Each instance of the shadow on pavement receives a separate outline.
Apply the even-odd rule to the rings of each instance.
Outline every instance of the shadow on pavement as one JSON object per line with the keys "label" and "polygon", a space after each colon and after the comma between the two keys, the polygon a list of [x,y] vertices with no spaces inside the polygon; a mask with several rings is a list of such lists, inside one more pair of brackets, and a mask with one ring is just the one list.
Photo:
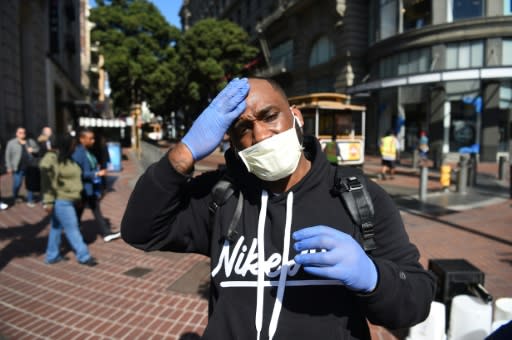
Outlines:
{"label": "shadow on pavement", "polygon": [[[442,220],[437,217],[429,215],[419,212],[406,210],[404,209],[407,213],[437,222],[453,228],[468,232],[503,244],[508,246],[512,246],[512,241],[505,239],[489,234],[470,228],[454,223],[447,221]],[[512,265],[512,259],[511,262]]]}
{"label": "shadow on pavement", "polygon": [[[93,219],[89,219],[91,220],[83,220],[80,225],[80,231],[83,237],[85,243],[89,245],[90,244],[94,243],[96,240],[98,235],[102,236],[101,235],[99,228],[95,220]],[[107,217],[104,219],[108,221]]]}
{"label": "shadow on pavement", "polygon": [[11,240],[8,244],[0,250],[0,271],[13,259],[17,257],[24,257],[34,255],[39,255],[45,252],[47,241],[47,236],[41,237],[36,236],[50,223],[50,217],[46,216],[42,220],[35,224],[26,224],[18,226],[1,229],[0,234],[0,241],[4,242]]}
{"label": "shadow on pavement", "polygon": [[179,339],[180,340],[197,340],[201,339],[200,335],[196,333],[191,332],[187,332],[187,333],[182,334]]}

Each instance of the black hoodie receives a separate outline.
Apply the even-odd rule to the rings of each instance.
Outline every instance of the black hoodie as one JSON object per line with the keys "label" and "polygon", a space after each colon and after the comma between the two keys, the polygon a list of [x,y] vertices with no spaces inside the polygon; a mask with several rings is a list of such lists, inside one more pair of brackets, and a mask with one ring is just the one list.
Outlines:
{"label": "black hoodie", "polygon": [[[273,334],[273,339],[370,339],[366,318],[375,324],[395,329],[409,327],[425,319],[428,314],[435,288],[434,278],[420,266],[418,249],[408,240],[399,212],[385,191],[369,179],[367,184],[375,209],[375,239],[378,248],[370,255],[378,270],[378,285],[372,294],[358,294],[344,287],[339,281],[326,279],[307,274],[292,260],[296,254],[289,234],[303,228],[318,225],[330,226],[360,239],[360,234],[339,199],[329,194],[334,181],[334,167],[327,162],[315,138],[304,138],[305,155],[313,164],[305,177],[287,192],[279,195],[269,195],[266,209],[261,209],[263,200],[261,182],[247,171],[230,149],[226,153],[226,163],[236,185],[244,194],[244,204],[236,238],[230,243],[223,237],[234,212],[237,201],[235,195],[215,213],[215,222],[210,229],[208,205],[212,202],[211,190],[222,174],[218,171],[210,172],[194,178],[183,175],[173,169],[166,157],[149,167],[139,180],[130,198],[122,223],[121,235],[126,242],[145,251],[164,250],[179,252],[194,252],[210,256],[212,281],[210,318],[203,339],[258,339],[267,339]],[[288,244],[288,261],[284,261],[287,275],[280,275],[285,243]],[[263,235],[259,235],[265,242],[258,244],[258,220],[264,221]],[[258,278],[258,263],[265,263],[265,273]],[[291,220],[291,231],[285,232],[286,214]],[[264,256],[258,252],[264,247]]]}

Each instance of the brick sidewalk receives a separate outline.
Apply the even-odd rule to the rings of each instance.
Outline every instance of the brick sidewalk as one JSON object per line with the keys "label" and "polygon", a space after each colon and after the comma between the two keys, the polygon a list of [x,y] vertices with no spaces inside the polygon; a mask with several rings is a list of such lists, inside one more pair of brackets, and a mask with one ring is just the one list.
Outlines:
{"label": "brick sidewalk", "polygon": [[[67,251],[71,261],[49,266],[43,263],[49,220],[41,207],[30,208],[21,203],[0,213],[0,313],[0,336],[12,339],[196,339],[207,323],[206,283],[207,279],[207,260],[202,256],[170,253],[144,253],[125,244],[121,239],[107,244],[95,233],[91,214],[88,209],[84,214],[83,230],[92,254],[97,258],[100,264],[92,268],[78,265],[71,251]],[[511,200],[500,203],[438,216],[429,216],[402,211],[407,230],[413,242],[417,244],[422,255],[421,262],[426,266],[430,258],[466,258],[485,273],[485,286],[495,298],[512,295],[512,236],[510,222],[512,218]],[[122,150],[129,159],[123,161],[123,171],[109,176],[114,188],[102,202],[103,214],[110,219],[114,228],[118,227],[129,195],[140,169],[130,150]],[[417,185],[416,178],[406,173],[395,176],[396,185]],[[395,339],[385,329],[371,326],[373,339]],[[217,154],[201,163],[201,168],[216,167],[221,157]],[[6,175],[2,179],[3,198],[9,191],[9,180]],[[435,177],[429,185],[435,186]]]}

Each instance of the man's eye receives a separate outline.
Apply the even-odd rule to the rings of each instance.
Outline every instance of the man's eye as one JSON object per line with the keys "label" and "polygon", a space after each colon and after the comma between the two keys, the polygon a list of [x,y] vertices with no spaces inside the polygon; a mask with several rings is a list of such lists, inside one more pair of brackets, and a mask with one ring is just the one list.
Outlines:
{"label": "man's eye", "polygon": [[243,135],[251,131],[250,130],[247,126],[241,126],[236,129],[238,135],[242,136]]}
{"label": "man's eye", "polygon": [[265,116],[264,121],[267,122],[271,122],[277,119],[279,115],[279,112],[275,112],[273,113],[269,113],[269,114]]}

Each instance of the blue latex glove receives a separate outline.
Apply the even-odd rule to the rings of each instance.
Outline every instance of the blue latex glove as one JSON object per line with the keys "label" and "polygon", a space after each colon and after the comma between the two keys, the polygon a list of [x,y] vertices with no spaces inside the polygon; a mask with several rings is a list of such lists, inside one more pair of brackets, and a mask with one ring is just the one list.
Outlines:
{"label": "blue latex glove", "polygon": [[[377,285],[378,273],[374,263],[366,254],[360,245],[349,235],[333,228],[325,226],[314,226],[296,231],[292,236],[295,241],[294,247],[297,252],[308,250],[316,249],[317,253],[296,254],[295,259],[296,263],[303,265],[305,271],[311,274],[341,281],[345,286],[354,291],[367,293],[373,291]],[[320,249],[326,249],[320,253]]]}
{"label": "blue latex glove", "polygon": [[210,154],[219,145],[222,140],[224,135],[234,120],[240,116],[244,111],[246,107],[245,100],[249,90],[249,84],[246,78],[240,79],[236,78],[229,83],[214,99],[204,111],[200,115],[193,124],[191,128],[183,138],[182,141],[188,148],[191,152],[194,160],[199,160]]}

